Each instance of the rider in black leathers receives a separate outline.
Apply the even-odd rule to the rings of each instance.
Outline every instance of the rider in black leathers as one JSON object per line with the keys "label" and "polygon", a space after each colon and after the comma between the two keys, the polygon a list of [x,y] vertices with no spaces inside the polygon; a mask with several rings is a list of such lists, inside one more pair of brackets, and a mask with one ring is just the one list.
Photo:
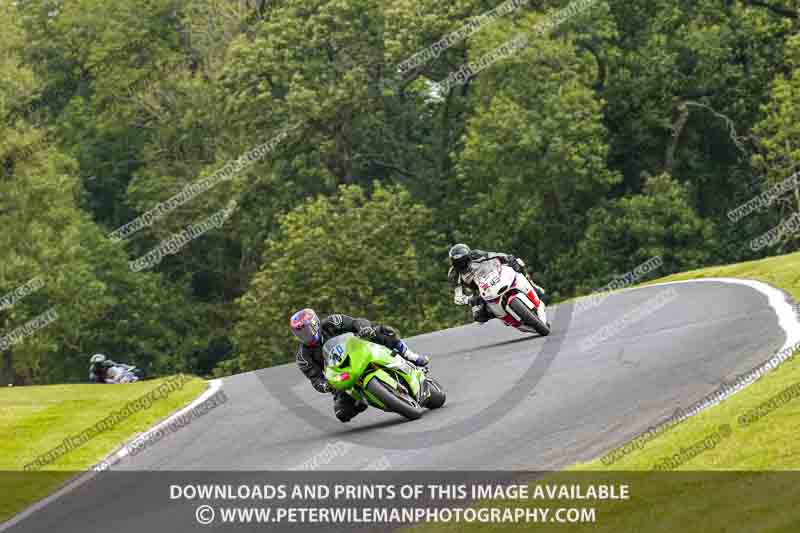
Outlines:
{"label": "rider in black leathers", "polygon": [[105,383],[106,374],[109,369],[117,365],[118,364],[109,359],[104,354],[95,354],[90,358],[89,377],[89,381],[97,383]]}
{"label": "rider in black leathers", "polygon": [[403,340],[399,338],[395,330],[389,326],[371,323],[364,318],[354,318],[341,314],[333,314],[321,321],[312,309],[304,309],[297,312],[291,317],[290,324],[293,334],[302,342],[295,359],[300,369],[316,390],[322,393],[334,393],[334,411],[340,421],[347,422],[359,413],[366,409],[367,405],[362,402],[357,403],[350,395],[340,391],[335,393],[325,378],[322,348],[325,341],[342,333],[349,332],[392,349],[411,363],[424,368],[430,362],[428,357],[411,351]]}
{"label": "rider in black leathers", "polygon": [[[472,269],[472,263],[495,259],[499,260],[503,264],[507,264],[519,273],[525,273],[525,263],[513,255],[479,250],[472,250],[465,244],[456,244],[449,250],[449,257],[451,264],[448,274],[448,280],[454,289],[454,300],[456,304],[468,304],[472,307],[473,321],[484,323],[495,317],[493,313],[487,308],[486,303],[480,296],[474,277]],[[540,299],[544,296],[545,290],[536,284],[527,276],[537,294]],[[473,296],[468,296],[463,293],[466,288]]]}

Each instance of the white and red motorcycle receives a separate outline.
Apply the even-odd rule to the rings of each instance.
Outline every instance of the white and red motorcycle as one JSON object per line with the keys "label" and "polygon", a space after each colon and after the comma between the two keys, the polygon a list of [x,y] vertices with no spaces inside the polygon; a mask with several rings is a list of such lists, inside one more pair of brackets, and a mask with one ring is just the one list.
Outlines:
{"label": "white and red motorcycle", "polygon": [[[472,263],[472,272],[481,297],[485,300],[488,309],[507,326],[511,326],[521,331],[535,333],[545,336],[550,334],[550,325],[547,319],[545,304],[537,295],[532,285],[525,275],[517,272],[512,267],[502,264],[498,259],[491,259]],[[456,303],[468,304],[467,297]]]}

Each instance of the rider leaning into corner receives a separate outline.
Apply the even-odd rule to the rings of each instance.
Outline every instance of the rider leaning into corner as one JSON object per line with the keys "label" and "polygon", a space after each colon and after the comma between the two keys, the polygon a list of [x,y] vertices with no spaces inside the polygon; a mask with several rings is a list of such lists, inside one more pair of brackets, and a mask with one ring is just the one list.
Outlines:
{"label": "rider leaning into corner", "polygon": [[325,378],[322,347],[327,340],[343,333],[350,332],[370,341],[388,347],[416,366],[425,367],[429,362],[429,357],[412,352],[403,340],[399,338],[395,330],[387,325],[371,324],[368,320],[340,314],[333,314],[321,321],[315,311],[307,308],[296,312],[290,319],[290,326],[293,333],[300,341],[301,345],[296,357],[297,365],[319,393],[334,393],[334,411],[340,421],[347,422],[368,407],[365,402],[359,402],[343,391],[334,391]]}
{"label": "rider leaning into corner", "polygon": [[[480,296],[473,274],[472,264],[497,258],[502,264],[508,264],[517,272],[525,274],[525,263],[511,254],[488,252],[480,250],[472,250],[465,244],[460,243],[454,245],[450,248],[449,257],[451,264],[448,274],[448,280],[454,288],[454,302],[459,305],[469,304],[472,308],[473,319],[477,322],[484,323],[495,317],[493,313],[487,308],[486,303]],[[526,276],[540,299],[544,296],[545,290],[530,280],[530,276]],[[472,293],[471,297],[463,293],[465,289]]]}
{"label": "rider leaning into corner", "polygon": [[89,377],[89,381],[97,383],[105,383],[107,371],[118,364],[109,359],[104,354],[95,354],[90,358]]}

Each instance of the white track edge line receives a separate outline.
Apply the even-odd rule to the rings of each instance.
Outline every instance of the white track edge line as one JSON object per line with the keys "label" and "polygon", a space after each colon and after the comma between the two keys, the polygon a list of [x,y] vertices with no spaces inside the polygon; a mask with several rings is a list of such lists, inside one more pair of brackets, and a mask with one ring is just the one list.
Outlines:
{"label": "white track edge line", "polygon": [[[684,280],[656,283],[642,286],[625,288],[607,293],[608,298],[618,293],[655,287],[691,283],[725,283],[746,286],[766,296],[769,304],[777,316],[779,325],[786,335],[786,340],[783,346],[774,353],[768,359],[741,375],[760,374],[731,393],[720,397],[715,401],[705,404],[699,409],[692,413],[681,416],[678,422],[685,420],[721,403],[725,400],[744,390],[794,357],[794,352],[800,349],[800,319],[795,309],[788,300],[787,293],[764,282],[747,279],[715,277]],[[766,369],[771,360],[788,351],[789,355],[771,368]],[[611,449],[612,451],[621,447],[637,438],[638,434]],[[690,409],[709,395],[707,395],[690,405]],[[608,454],[610,450],[606,450],[605,455],[600,455],[593,459],[598,459]],[[656,426],[666,423],[668,419]]]}
{"label": "white track edge line", "polygon": [[[157,431],[182,415],[190,411],[207,400],[222,388],[222,379],[215,379],[209,382],[209,387],[199,396],[189,404],[146,431],[135,436],[124,444],[116,451],[111,453],[89,470],[70,481],[55,492],[38,501],[0,525],[0,532],[7,530],[71,491],[90,480],[99,474],[120,461],[129,454],[128,450],[130,445],[143,435],[149,435]],[[105,468],[99,468],[104,464]]]}

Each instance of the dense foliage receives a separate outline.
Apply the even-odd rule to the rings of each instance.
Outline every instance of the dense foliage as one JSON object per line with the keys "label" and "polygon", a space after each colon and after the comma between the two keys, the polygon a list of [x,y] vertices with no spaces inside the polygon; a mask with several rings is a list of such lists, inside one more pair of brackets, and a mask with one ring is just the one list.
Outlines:
{"label": "dense foliage", "polygon": [[[446,282],[448,245],[457,240],[522,256],[556,300],[592,291],[657,255],[664,259],[659,274],[797,250],[800,234],[786,234],[774,245],[752,252],[749,242],[800,209],[798,185],[734,224],[727,212],[792,176],[800,160],[800,0],[580,0],[584,10],[553,27],[546,25],[568,0],[532,0],[398,74],[398,65],[502,2],[401,0],[0,0],[0,299],[38,277],[44,286],[0,307],[0,339],[54,308],[59,318],[14,343],[0,342],[0,383],[44,383],[85,379],[87,356],[97,351],[139,365],[152,374],[181,371],[208,375],[250,370],[291,360],[295,344],[286,326],[292,311],[307,305],[396,325],[406,336],[465,321],[465,311],[452,305]],[[276,139],[269,148],[120,242],[109,233],[152,209],[263,144]],[[238,206],[230,219],[138,273],[128,265],[179,231],[213,216],[235,199]],[[528,43],[459,85],[435,85],[518,35]]]}

